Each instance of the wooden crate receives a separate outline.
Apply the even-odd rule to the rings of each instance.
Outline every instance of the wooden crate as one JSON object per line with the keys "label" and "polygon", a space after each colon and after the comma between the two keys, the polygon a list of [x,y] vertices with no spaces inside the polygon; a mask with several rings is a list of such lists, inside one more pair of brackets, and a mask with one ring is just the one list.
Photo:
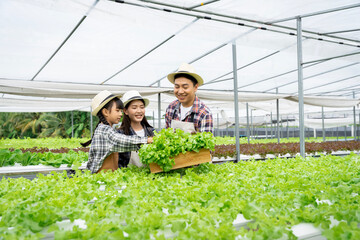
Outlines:
{"label": "wooden crate", "polygon": [[[196,152],[186,152],[185,154],[181,153],[178,155],[174,157],[175,163],[175,164],[172,168],[172,169],[176,169],[199,164],[207,162],[211,162],[211,158],[210,151],[209,149],[201,149],[198,153]],[[152,174],[153,173],[163,172],[163,171],[159,165],[155,163],[150,163],[149,166]]]}

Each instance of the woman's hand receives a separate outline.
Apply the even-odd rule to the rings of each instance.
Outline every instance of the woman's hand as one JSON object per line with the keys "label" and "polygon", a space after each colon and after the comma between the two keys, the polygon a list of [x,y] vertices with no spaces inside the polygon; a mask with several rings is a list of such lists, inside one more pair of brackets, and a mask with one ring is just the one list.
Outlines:
{"label": "woman's hand", "polygon": [[148,137],[147,142],[148,144],[153,143],[153,137]]}

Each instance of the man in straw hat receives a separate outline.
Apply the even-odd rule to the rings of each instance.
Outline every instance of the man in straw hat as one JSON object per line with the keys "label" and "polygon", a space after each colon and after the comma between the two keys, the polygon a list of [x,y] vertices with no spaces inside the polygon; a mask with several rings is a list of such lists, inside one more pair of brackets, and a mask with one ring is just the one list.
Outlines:
{"label": "man in straw hat", "polygon": [[182,63],[176,72],[168,74],[167,79],[174,84],[174,95],[178,98],[167,107],[165,116],[166,122],[166,128],[172,127],[173,129],[179,128],[187,132],[213,132],[213,118],[210,109],[196,96],[196,92],[199,86],[203,85],[203,79],[197,74],[196,74],[194,69],[190,64]]}

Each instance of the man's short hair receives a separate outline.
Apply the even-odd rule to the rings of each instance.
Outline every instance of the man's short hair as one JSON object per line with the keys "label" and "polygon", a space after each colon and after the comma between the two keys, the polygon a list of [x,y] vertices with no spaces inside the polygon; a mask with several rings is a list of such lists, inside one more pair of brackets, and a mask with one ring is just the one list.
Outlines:
{"label": "man's short hair", "polygon": [[176,79],[182,77],[183,77],[190,80],[193,84],[194,86],[199,83],[198,82],[193,76],[192,76],[185,73],[178,73],[180,74],[176,74],[174,77],[174,83]]}

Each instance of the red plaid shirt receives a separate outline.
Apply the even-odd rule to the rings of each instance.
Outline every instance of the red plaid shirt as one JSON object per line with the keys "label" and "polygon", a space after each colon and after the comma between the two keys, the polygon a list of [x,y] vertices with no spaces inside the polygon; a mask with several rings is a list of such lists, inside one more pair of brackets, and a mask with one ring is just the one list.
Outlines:
{"label": "red plaid shirt", "polygon": [[[186,115],[185,119],[183,121],[187,122],[191,122],[192,118],[193,119],[194,125],[195,130],[199,132],[212,132],[213,134],[213,119],[212,114],[210,110],[203,102],[199,100],[197,96],[195,96],[195,99],[193,105],[191,109]],[[171,126],[171,122],[173,119],[176,120],[180,120],[180,104],[181,104],[179,100],[176,100],[169,104],[169,105],[166,110],[165,120],[166,122],[166,128],[169,128]]]}

